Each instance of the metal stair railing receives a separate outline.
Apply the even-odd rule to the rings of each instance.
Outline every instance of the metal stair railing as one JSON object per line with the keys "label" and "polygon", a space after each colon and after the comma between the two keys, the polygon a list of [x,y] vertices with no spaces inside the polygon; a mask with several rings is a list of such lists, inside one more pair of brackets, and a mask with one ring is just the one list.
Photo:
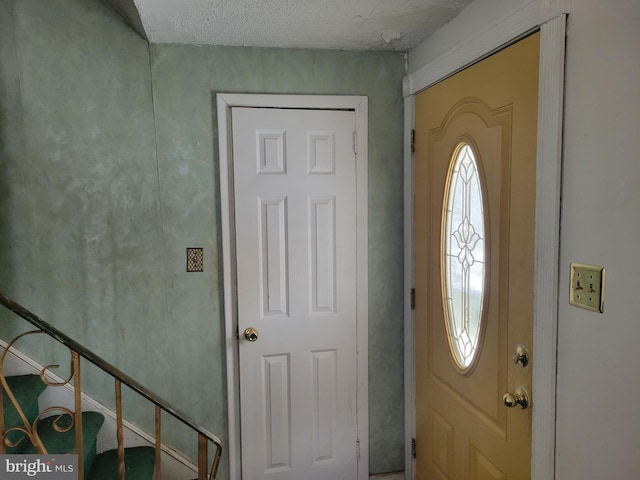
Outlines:
{"label": "metal stair railing", "polygon": [[[76,450],[79,458],[78,469],[78,480],[84,480],[83,463],[81,392],[80,358],[87,360],[115,379],[115,384],[118,466],[118,480],[125,480],[125,463],[121,389],[122,383],[155,405],[155,480],[161,480],[161,411],[168,413],[197,434],[198,454],[197,466],[198,472],[198,480],[215,480],[222,452],[222,444],[220,439],[154,393],[59,330],[0,292],[0,304],[37,328],[19,335],[9,343],[0,357],[0,454],[4,454],[7,446],[12,447],[16,446],[8,438],[9,432],[16,431],[23,432],[40,454],[48,454],[38,434],[37,425],[42,416],[56,410],[62,412],[58,419],[67,414],[72,420],[71,425],[60,426],[54,421],[54,428],[61,432],[71,431],[75,424]],[[66,347],[71,351],[71,365],[69,377],[63,383],[52,383],[44,377],[47,369],[58,367],[58,365],[45,366],[39,375],[46,385],[55,386],[67,385],[73,379],[74,391],[75,413],[64,407],[51,407],[41,412],[33,422],[29,422],[8,385],[4,373],[4,360],[11,347],[24,336],[45,333]],[[21,419],[23,426],[15,427],[5,431],[2,395],[4,390]],[[210,469],[208,451],[209,443],[213,443],[215,450]]]}

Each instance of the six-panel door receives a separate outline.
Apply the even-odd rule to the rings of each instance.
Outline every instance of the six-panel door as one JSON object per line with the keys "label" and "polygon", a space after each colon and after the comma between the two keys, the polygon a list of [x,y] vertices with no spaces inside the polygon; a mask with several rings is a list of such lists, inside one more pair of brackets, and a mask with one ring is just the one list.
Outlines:
{"label": "six-panel door", "polygon": [[[353,111],[304,110],[262,108],[232,108],[234,201],[236,240],[241,416],[242,469],[244,479],[357,479],[356,377],[356,159],[353,146],[355,115]],[[255,342],[243,337],[246,328],[255,328]]]}

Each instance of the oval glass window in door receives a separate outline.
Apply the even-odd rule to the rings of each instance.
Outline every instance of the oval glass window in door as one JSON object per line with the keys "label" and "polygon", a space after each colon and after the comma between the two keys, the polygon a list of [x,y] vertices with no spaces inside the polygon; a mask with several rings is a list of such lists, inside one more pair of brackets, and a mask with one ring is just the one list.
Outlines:
{"label": "oval glass window in door", "polygon": [[451,353],[457,366],[463,373],[472,370],[481,347],[483,315],[486,292],[486,259],[487,244],[485,232],[484,188],[474,151],[469,143],[461,142],[456,148],[452,157],[444,196],[442,237],[441,241],[442,257],[442,284],[445,322]]}

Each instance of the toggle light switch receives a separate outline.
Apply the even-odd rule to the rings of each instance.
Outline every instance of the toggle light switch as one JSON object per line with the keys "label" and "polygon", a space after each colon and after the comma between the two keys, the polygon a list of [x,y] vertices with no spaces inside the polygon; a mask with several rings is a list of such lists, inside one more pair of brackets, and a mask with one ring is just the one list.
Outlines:
{"label": "toggle light switch", "polygon": [[604,304],[604,289],[605,271],[603,267],[577,263],[571,263],[570,286],[570,296],[569,300],[571,305],[587,309],[596,312],[602,313]]}

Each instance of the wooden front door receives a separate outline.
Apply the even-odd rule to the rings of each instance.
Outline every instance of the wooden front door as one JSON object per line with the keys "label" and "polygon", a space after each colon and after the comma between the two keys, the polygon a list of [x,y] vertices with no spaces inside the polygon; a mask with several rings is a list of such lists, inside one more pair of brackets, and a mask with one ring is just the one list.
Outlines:
{"label": "wooden front door", "polygon": [[539,34],[534,34],[416,95],[415,207],[416,343],[416,478],[424,480],[447,479],[465,480],[496,479],[524,480],[530,477],[532,408],[536,408],[531,376],[535,358],[514,362],[514,353],[532,349],[535,177]]}

